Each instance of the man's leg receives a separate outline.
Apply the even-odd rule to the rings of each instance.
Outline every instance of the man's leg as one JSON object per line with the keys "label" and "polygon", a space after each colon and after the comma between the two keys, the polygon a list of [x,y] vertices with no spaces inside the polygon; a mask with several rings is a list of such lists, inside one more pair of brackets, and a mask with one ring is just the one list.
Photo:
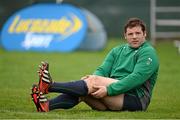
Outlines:
{"label": "man's leg", "polygon": [[77,97],[66,94],[62,94],[50,100],[49,101],[49,110],[60,109],[68,109],[73,107],[79,103],[79,98]]}
{"label": "man's leg", "polygon": [[48,92],[53,92],[64,93],[69,95],[78,97],[83,96],[89,95],[88,94],[88,90],[86,82],[82,80],[77,80],[79,81],[67,82],[55,82],[51,84],[50,85],[48,89]]}
{"label": "man's leg", "polygon": [[110,96],[112,97],[108,96],[101,99],[94,98],[94,97],[90,95],[83,97],[81,97],[82,102],[83,101],[93,109],[98,110],[104,111],[107,110],[122,110],[123,106],[123,98],[124,94],[116,96]]}
{"label": "man's leg", "polygon": [[107,96],[101,99],[101,101],[109,108],[107,109],[114,110],[122,110],[123,106],[124,96],[124,94],[120,94],[122,95],[112,96]]}
{"label": "man's leg", "polygon": [[[100,77],[99,76],[95,77],[93,75],[91,79],[88,79],[71,82],[62,83],[52,82],[48,82],[47,86],[43,85],[42,84],[42,88],[41,87],[40,91],[43,90],[41,91],[46,90],[48,91],[44,93],[53,92],[57,92],[64,93],[69,95],[78,97],[90,95],[92,93],[96,91],[97,90],[93,88],[94,85],[101,86],[107,86],[112,83],[118,81],[113,79],[102,77],[101,78],[106,78],[104,79],[99,79]],[[110,109],[114,110],[115,109],[114,106],[118,106],[119,109],[123,108],[122,107],[123,95],[119,95],[119,96],[108,97],[108,96],[102,99],[101,101],[95,103],[99,103],[101,107],[103,105]],[[46,83],[46,81],[52,81],[48,70],[49,66],[45,64],[41,65],[46,67],[42,67],[42,75],[41,74],[42,80],[41,79],[39,80],[43,82],[41,83]],[[93,99],[89,100],[90,101],[97,101],[99,100]],[[116,101],[111,104],[108,104],[112,102],[110,101]],[[89,103],[91,102],[87,102],[87,100],[86,99],[86,102]]]}
{"label": "man's leg", "polygon": [[[76,81],[70,82],[66,82],[62,83],[58,82],[53,82],[51,83],[45,88],[42,87],[42,89],[46,89],[47,87],[47,92],[45,93],[52,92],[57,92],[67,94],[71,96],[78,97],[86,96],[91,94],[92,93],[96,91],[97,90],[93,88],[94,85],[101,86],[107,86],[112,83],[118,81],[113,79],[108,78],[101,80],[103,79],[96,79],[96,77],[92,76],[92,77],[90,80],[88,79]],[[93,106],[99,106],[101,107],[96,107],[97,109],[104,110],[108,108],[109,109],[115,110],[119,109],[118,110],[122,108],[123,95],[118,95],[120,96],[106,97],[101,100],[93,98],[88,96],[89,97],[89,101],[87,97],[85,102],[93,108],[96,108]],[[42,76],[42,78],[47,78],[46,79],[46,81],[50,81],[48,78],[52,79],[51,78],[50,74],[43,73]],[[42,79],[42,83],[44,82],[43,79]],[[47,69],[46,71],[48,73],[49,73]],[[113,108],[116,106],[117,106],[117,108]],[[111,103],[111,101],[115,101]],[[92,105],[91,103],[92,101]]]}
{"label": "man's leg", "polygon": [[107,96],[101,99],[98,99],[91,96],[91,93],[95,92],[97,90],[93,88],[94,85],[101,86],[107,86],[112,83],[115,82],[117,82],[117,80],[111,79],[97,79],[92,77],[92,79],[88,79],[76,81],[63,83],[58,82],[60,83],[55,82],[52,84],[50,86],[48,90],[50,92],[55,92],[64,93],[69,95],[79,97],[84,99],[81,99],[91,107],[94,109],[101,110],[108,110],[106,109],[113,110],[121,110],[123,105],[123,100],[124,96],[123,94],[116,96]]}
{"label": "man's leg", "polygon": [[[105,108],[108,108],[110,110],[122,110],[123,106],[124,94],[120,94],[122,95],[112,96],[107,96],[103,98],[99,99],[95,98],[93,99],[97,99],[95,100],[100,102],[98,103],[107,107]],[[117,80],[109,78],[102,77],[98,76],[91,76],[91,77],[84,80],[86,82],[88,89],[89,94],[90,94],[96,91],[97,90],[92,87],[94,86],[106,86],[106,87],[112,83],[117,82]],[[94,106],[93,102],[91,103],[89,103],[89,105]],[[87,97],[86,101],[88,99]],[[90,102],[92,101],[87,101]]]}
{"label": "man's leg", "polygon": [[51,76],[49,72],[49,64],[46,62],[42,62],[42,65],[38,66],[40,67],[39,74],[39,82],[38,86],[39,90],[42,94],[47,94],[49,92],[56,92],[68,94],[70,95],[79,97],[80,96],[86,96],[88,93],[88,89],[86,84],[85,81],[81,80],[70,82],[53,82]]}
{"label": "man's leg", "polygon": [[92,109],[97,110],[103,111],[108,109],[103,102],[102,102],[98,99],[93,97],[90,95],[84,97],[80,97],[80,100],[85,102],[86,104],[92,108]]}
{"label": "man's leg", "polygon": [[[38,71],[40,79],[39,78],[39,83],[37,86],[33,86],[32,90],[32,94],[31,94],[33,101],[37,108],[37,111],[42,112],[47,112],[50,110],[56,109],[59,108],[67,109],[72,107],[79,103],[79,97],[82,96],[86,96],[88,93],[87,85],[86,85],[85,81],[81,80],[72,82],[61,83],[53,82],[50,75],[49,70],[49,64],[44,62],[43,61],[41,67],[40,65],[40,70]],[[53,99],[49,100],[43,95],[46,94],[49,92],[54,92],[65,93]]]}

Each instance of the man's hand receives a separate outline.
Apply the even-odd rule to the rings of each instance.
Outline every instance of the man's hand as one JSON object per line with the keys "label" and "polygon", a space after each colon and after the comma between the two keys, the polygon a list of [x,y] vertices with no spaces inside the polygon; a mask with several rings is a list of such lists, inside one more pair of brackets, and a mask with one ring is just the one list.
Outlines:
{"label": "man's hand", "polygon": [[97,89],[95,92],[91,93],[92,96],[96,98],[102,98],[106,96],[107,96],[107,90],[106,86],[93,86],[94,89]]}

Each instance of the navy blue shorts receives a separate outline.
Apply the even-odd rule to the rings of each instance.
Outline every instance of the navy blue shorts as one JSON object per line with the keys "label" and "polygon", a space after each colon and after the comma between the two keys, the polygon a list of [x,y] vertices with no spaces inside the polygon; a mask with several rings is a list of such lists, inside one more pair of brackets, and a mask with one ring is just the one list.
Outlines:
{"label": "navy blue shorts", "polygon": [[137,96],[126,94],[124,96],[123,108],[121,109],[124,111],[142,111],[142,106],[140,100]]}

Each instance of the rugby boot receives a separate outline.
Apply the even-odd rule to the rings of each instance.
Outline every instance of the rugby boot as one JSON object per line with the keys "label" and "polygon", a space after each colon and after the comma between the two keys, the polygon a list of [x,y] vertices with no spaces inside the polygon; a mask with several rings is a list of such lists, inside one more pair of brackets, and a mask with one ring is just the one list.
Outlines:
{"label": "rugby boot", "polygon": [[32,93],[31,94],[32,100],[34,103],[38,112],[42,109],[40,109],[39,98],[39,92],[38,85],[34,84],[33,83],[32,89]]}
{"label": "rugby boot", "polygon": [[40,112],[48,112],[49,110],[49,102],[47,98],[44,94],[40,92],[39,98],[37,99],[39,99],[39,103],[40,107],[38,108],[40,108]]}
{"label": "rugby boot", "polygon": [[39,85],[39,91],[43,94],[47,94],[48,93],[48,89],[50,85],[51,83],[52,85],[52,79],[49,72],[49,64],[46,62],[42,62],[42,66],[41,64],[40,69],[38,72],[39,72],[39,82],[38,87]]}

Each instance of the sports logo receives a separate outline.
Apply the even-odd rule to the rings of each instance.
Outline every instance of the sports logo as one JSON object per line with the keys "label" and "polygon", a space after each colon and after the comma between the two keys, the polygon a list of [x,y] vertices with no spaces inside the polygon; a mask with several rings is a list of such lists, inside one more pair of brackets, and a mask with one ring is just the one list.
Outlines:
{"label": "sports logo", "polygon": [[67,4],[60,4],[62,5],[54,4],[36,4],[38,5],[31,6],[27,8],[23,9],[15,14],[8,20],[3,28],[2,33],[2,43],[5,49],[10,50],[20,50],[25,51],[23,50],[44,51],[54,51],[67,52],[75,50],[79,45],[83,39],[86,33],[87,25],[85,17],[78,8],[72,6]]}

